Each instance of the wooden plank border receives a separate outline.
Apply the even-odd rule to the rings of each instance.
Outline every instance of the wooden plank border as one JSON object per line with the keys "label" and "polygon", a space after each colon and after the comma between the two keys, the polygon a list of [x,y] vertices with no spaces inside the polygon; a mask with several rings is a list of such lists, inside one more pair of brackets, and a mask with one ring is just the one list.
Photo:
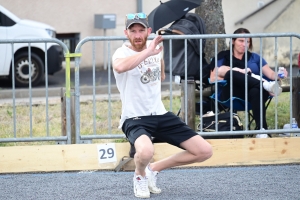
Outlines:
{"label": "wooden plank border", "polygon": [[[128,156],[129,149],[130,147],[128,143],[115,143],[117,162],[103,163],[99,163],[97,144],[52,145],[30,146],[0,147],[0,173],[44,172],[65,171],[98,170],[113,170],[124,156]],[[197,166],[201,167],[218,166],[237,166],[250,165],[277,164],[300,163],[300,138],[278,138],[258,139],[254,138],[244,139],[229,139],[207,140],[213,147],[214,154],[210,159],[202,163],[196,163],[187,166]],[[155,144],[155,151],[154,160],[159,160],[182,150],[176,147],[163,143]],[[134,162],[131,161],[122,169],[127,170],[134,170]]]}

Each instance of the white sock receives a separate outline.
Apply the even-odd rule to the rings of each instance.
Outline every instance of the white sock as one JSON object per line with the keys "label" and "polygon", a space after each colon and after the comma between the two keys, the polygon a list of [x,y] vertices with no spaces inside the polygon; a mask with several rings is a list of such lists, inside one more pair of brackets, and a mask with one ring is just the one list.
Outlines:
{"label": "white sock", "polygon": [[149,163],[147,167],[152,173],[153,171],[150,166],[150,164]]}

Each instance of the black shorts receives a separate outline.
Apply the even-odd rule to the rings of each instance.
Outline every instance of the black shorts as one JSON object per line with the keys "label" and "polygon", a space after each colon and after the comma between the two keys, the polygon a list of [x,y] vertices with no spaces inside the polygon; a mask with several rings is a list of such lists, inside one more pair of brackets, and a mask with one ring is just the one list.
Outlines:
{"label": "black shorts", "polygon": [[182,148],[179,144],[183,142],[198,134],[188,126],[177,116],[171,112],[167,112],[166,114],[162,115],[157,115],[143,116],[132,118],[126,119],[123,124],[122,129],[131,144],[134,144],[135,140],[142,135],[147,135],[149,138],[154,137],[162,141],[173,145]]}

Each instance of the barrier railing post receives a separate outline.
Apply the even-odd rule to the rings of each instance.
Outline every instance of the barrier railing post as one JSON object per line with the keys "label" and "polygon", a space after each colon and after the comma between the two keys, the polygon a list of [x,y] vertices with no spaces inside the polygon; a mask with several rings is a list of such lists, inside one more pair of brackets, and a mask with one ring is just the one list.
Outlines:
{"label": "barrier railing post", "polygon": [[[66,124],[66,103],[65,92],[64,88],[61,88],[61,116],[62,132],[62,136],[66,136],[67,135]],[[70,102],[71,120],[71,144],[75,144],[76,142],[75,125],[75,99],[74,95],[71,95]],[[71,88],[71,94],[74,94],[74,88]]]}
{"label": "barrier railing post", "polygon": [[60,94],[61,100],[61,134],[62,136],[66,136],[67,135],[66,132],[66,104],[65,93],[64,88],[61,88]]}
{"label": "barrier railing post", "polygon": [[[185,87],[184,80],[182,80],[181,85],[181,118],[185,121],[188,126],[194,130],[195,130],[195,81],[193,80],[189,80],[188,78],[187,83],[187,87],[185,91]],[[186,90],[187,100],[187,122],[185,119],[185,104],[185,92]]]}
{"label": "barrier railing post", "polygon": [[68,51],[65,55],[66,68],[65,71],[66,92],[65,91],[66,103],[66,130],[67,140],[67,144],[71,144],[71,128],[70,111],[70,54]]}
{"label": "barrier railing post", "polygon": [[[66,77],[66,94],[65,92],[66,100],[66,116],[67,134],[68,140],[67,138],[67,143],[71,145],[72,141],[75,143],[75,135],[73,140],[72,139],[71,124],[71,110],[75,111],[74,104],[75,103],[71,103],[71,99],[70,76],[70,58],[73,57],[81,57],[81,55],[80,53],[76,53],[70,54],[69,52],[65,54],[66,68],[65,79]],[[72,110],[71,107],[71,106],[73,106]],[[75,113],[74,111],[73,113]],[[75,125],[75,122],[74,123]]]}

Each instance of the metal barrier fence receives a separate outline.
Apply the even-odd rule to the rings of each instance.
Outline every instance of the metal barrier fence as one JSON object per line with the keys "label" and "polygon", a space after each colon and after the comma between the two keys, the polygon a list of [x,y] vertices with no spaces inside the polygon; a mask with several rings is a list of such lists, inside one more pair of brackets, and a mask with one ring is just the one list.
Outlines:
{"label": "metal barrier fence", "polygon": [[[122,139],[126,137],[117,127],[119,123],[115,123],[121,114],[121,109],[118,104],[119,99],[112,94],[111,74],[113,73],[111,65],[112,47],[113,42],[121,43],[128,39],[125,37],[87,37],[79,42],[77,46],[74,54],[70,54],[68,49],[61,41],[54,39],[39,39],[17,40],[0,40],[0,44],[11,44],[13,53],[13,43],[29,43],[29,60],[30,58],[30,43],[45,43],[45,49],[47,49],[47,43],[57,43],[64,49],[66,64],[66,91],[65,95],[66,105],[66,136],[56,136],[54,137],[49,135],[48,99],[47,90],[48,92],[47,79],[45,88],[46,98],[46,137],[34,137],[32,133],[33,125],[32,117],[31,88],[31,84],[29,87],[29,122],[30,126],[29,137],[21,137],[17,135],[16,127],[17,123],[15,110],[16,106],[15,101],[15,88],[13,83],[13,97],[13,112],[12,116],[13,126],[13,138],[10,134],[7,138],[0,137],[0,142],[23,142],[46,141],[55,141],[62,144],[81,143],[90,143],[96,139]],[[229,38],[231,40],[236,37],[247,38],[260,38],[260,55],[262,55],[262,38],[269,38],[274,39],[275,48],[274,53],[275,61],[277,58],[277,38],[286,38],[290,39],[290,69],[289,74],[292,75],[292,47],[293,43],[292,38],[300,39],[300,35],[292,33],[282,33],[280,34],[242,34],[238,35],[228,34],[198,35],[173,35],[163,36],[164,40],[169,40],[170,58],[169,57],[170,71],[172,71],[172,52],[171,54],[172,44],[178,40],[183,40],[185,45],[185,72],[187,73],[188,62],[187,61],[187,44],[189,39],[200,39],[200,52],[202,52],[202,40],[209,39],[215,40],[215,57],[218,52],[217,46],[219,38]],[[181,104],[178,109],[175,104],[179,97],[175,93],[172,81],[173,73],[169,73],[170,78],[168,100],[169,107],[167,109],[176,113],[179,108],[185,114],[182,117],[184,121],[190,125],[194,125],[199,122],[195,120],[195,115],[190,121],[189,113],[194,113],[195,109],[194,103],[195,101],[195,81],[189,81],[187,75],[185,74],[185,78],[181,85]],[[81,47],[88,42],[92,42],[93,76],[92,74],[93,84],[92,107],[87,110],[83,110],[84,104],[80,103],[81,94],[80,83],[80,73]],[[97,81],[95,76],[96,64],[96,45],[99,43],[106,43],[108,65],[107,70],[108,74],[107,95],[104,101],[99,102],[96,91]],[[209,132],[202,132],[201,129],[198,133],[203,136],[220,135],[245,135],[262,133],[258,130],[249,130],[247,129],[243,131]],[[75,75],[74,92],[71,92],[70,71],[70,57],[75,57]],[[292,93],[294,85],[293,79],[290,77],[289,82],[290,101],[289,108],[289,122],[295,114],[292,107],[293,103]],[[293,133],[299,133],[300,129],[280,129],[275,125],[274,129],[263,132],[273,134],[288,132]],[[275,111],[274,115],[276,125],[279,122],[277,118],[278,114],[276,109],[277,97],[275,97]],[[202,73],[200,69],[200,88],[203,88],[203,84]],[[202,103],[204,96],[200,89],[199,100]],[[247,127],[248,120],[246,114],[245,119],[245,127]],[[203,116],[201,113],[198,120],[202,121]],[[202,61],[198,65],[202,70]],[[277,61],[274,69],[278,70]],[[202,113],[202,106],[198,112]],[[47,55],[45,55],[45,60],[47,59]],[[149,39],[153,39],[152,35]],[[92,116],[92,121],[89,117]],[[90,128],[85,130],[86,127]]]}
{"label": "metal barrier fence", "polygon": [[[87,37],[79,42],[76,48],[75,53],[77,54],[81,52],[81,47],[88,42],[92,42],[93,56],[92,55],[93,63],[93,69],[95,70],[95,64],[96,54],[95,50],[96,42],[107,42],[108,61],[108,94],[107,134],[101,134],[97,133],[97,118],[96,95],[95,90],[96,82],[95,73],[93,73],[93,108],[92,112],[93,118],[93,122],[89,125],[93,126],[93,132],[82,134],[81,131],[80,104],[80,83],[79,79],[80,69],[80,57],[75,57],[75,114],[75,119],[76,143],[91,143],[93,139],[117,139],[126,137],[121,132],[117,133],[112,132],[112,114],[111,83],[110,76],[112,72],[111,61],[110,59],[112,55],[111,48],[111,43],[117,41],[124,41],[128,39],[125,37]],[[278,38],[290,38],[290,69],[289,74],[292,75],[292,38],[300,38],[299,34],[290,33],[272,34],[226,34],[204,35],[176,35],[163,36],[164,40],[170,40],[169,46],[170,52],[170,71],[172,71],[172,61],[171,56],[172,42],[179,40],[184,40],[185,46],[185,78],[182,85],[182,94],[183,92],[182,105],[184,113],[183,119],[188,124],[188,112],[192,113],[194,108],[193,103],[191,105],[190,97],[195,95],[188,94],[188,91],[191,91],[190,88],[195,88],[194,84],[189,84],[187,78],[187,69],[188,65],[187,60],[187,43],[189,39],[200,39],[200,57],[202,54],[202,39],[215,39],[215,55],[217,58],[218,48],[217,50],[218,39],[223,38],[229,38],[231,42],[233,38],[241,37],[240,38],[260,38],[260,54],[262,58],[262,38],[270,38],[274,39],[275,48],[274,52],[275,62],[275,70],[278,71],[277,60],[277,42]],[[201,129],[198,133],[203,136],[222,135],[245,135],[263,133],[259,130],[249,130],[247,129],[243,131],[206,132],[202,132]],[[274,134],[287,132],[294,133],[299,133],[300,129],[278,129],[277,124],[274,129],[264,131],[264,133],[270,134]],[[293,81],[291,77],[289,82],[290,100],[290,122],[292,121],[293,111],[292,107],[293,103],[292,96]],[[172,81],[170,83],[170,92],[169,96],[170,100],[170,106],[169,110],[173,111],[172,99],[174,98],[173,94]],[[275,124],[278,122],[276,104],[274,117],[275,119]],[[200,69],[200,89],[202,87],[202,73]],[[203,95],[200,90],[200,102],[203,102]],[[248,124],[247,114],[245,117],[246,128]],[[199,66],[202,70],[202,62],[200,62]],[[192,123],[195,123],[195,115],[192,121]],[[170,80],[172,80],[172,73],[170,73]],[[200,114],[200,122],[202,119],[202,114]],[[275,103],[277,103],[277,97],[275,97]],[[200,107],[200,113],[202,113],[202,107]],[[153,40],[153,36],[148,38]],[[262,115],[262,108],[261,113]],[[217,121],[217,114],[216,119]]]}
{"label": "metal barrier fence", "polygon": [[[12,59],[11,58],[12,87],[12,103],[9,107],[13,110],[7,109],[7,113],[11,116],[12,122],[1,120],[2,124],[6,123],[10,124],[12,123],[13,127],[13,131],[7,130],[4,126],[2,129],[0,138],[0,142],[32,142],[53,141],[59,144],[71,144],[70,109],[70,58],[72,55],[65,44],[59,40],[55,39],[11,39],[7,40],[0,40],[0,44],[10,44]],[[33,73],[31,67],[28,67],[29,88],[28,93],[28,99],[26,99],[26,104],[29,108],[29,111],[25,111],[25,113],[17,113],[16,94],[17,91],[15,87],[15,50],[21,50],[15,48],[15,44],[17,46],[21,43],[27,43],[28,49],[28,66],[32,66],[32,56],[34,48],[41,48],[44,43],[44,49],[45,85],[45,133],[38,133],[46,136],[34,136],[35,128],[33,112],[32,92],[31,75],[29,75]],[[66,65],[66,87],[65,91],[66,101],[66,136],[51,136],[49,132],[50,130],[49,122],[50,120],[49,113],[48,78],[48,47],[52,46],[53,44],[57,44],[62,47],[64,53]],[[22,127],[24,120],[18,121],[18,116],[25,119],[27,115],[29,115],[28,119],[29,123],[29,131],[24,130],[25,134],[21,136],[18,132],[25,127]],[[39,115],[42,113],[37,113],[35,114]],[[27,48],[26,46],[21,48]]]}

